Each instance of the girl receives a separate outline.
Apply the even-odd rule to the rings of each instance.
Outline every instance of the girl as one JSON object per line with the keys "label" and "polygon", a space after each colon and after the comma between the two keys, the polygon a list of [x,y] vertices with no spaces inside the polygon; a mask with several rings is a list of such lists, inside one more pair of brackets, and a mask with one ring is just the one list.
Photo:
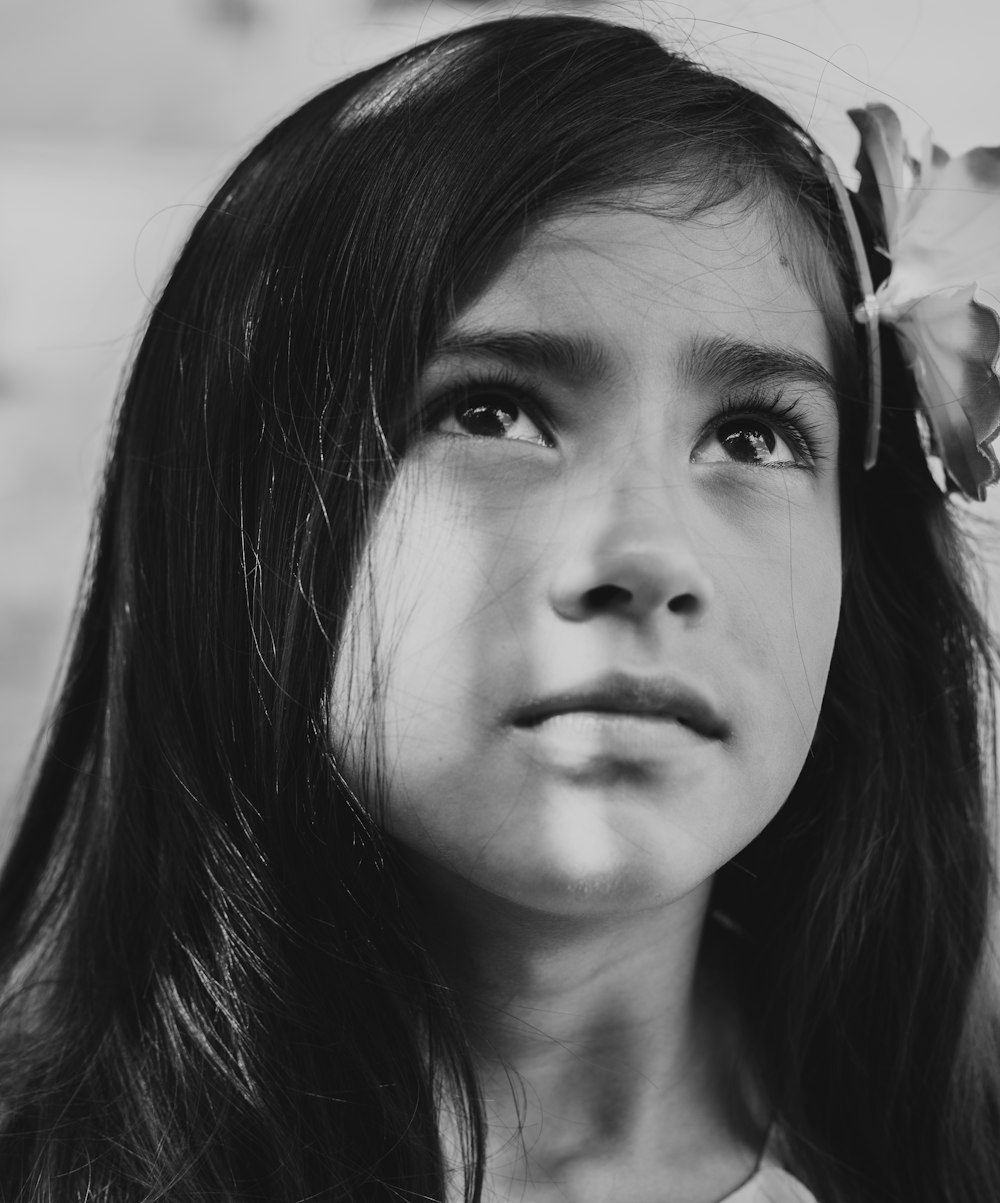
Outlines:
{"label": "girl", "polygon": [[[965,580],[960,532],[921,447],[913,381],[890,334],[871,380],[865,330],[851,316],[867,289],[852,216],[809,138],[768,100],[686,62],[636,30],[566,17],[509,19],[452,34],[330,88],[266,135],[208,205],[151,315],[118,416],[83,601],[65,681],[2,886],[3,1046],[0,1192],[13,1200],[561,1200],[975,1203],[1000,1197],[996,1015],[986,965],[992,875],[987,791],[991,646]],[[868,394],[885,384],[880,448],[870,471],[875,433]]]}

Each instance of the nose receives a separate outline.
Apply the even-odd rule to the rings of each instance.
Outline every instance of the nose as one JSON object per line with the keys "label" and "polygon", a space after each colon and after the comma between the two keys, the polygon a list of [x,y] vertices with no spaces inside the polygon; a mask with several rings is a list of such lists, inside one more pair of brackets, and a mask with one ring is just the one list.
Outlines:
{"label": "nose", "polygon": [[555,611],[566,620],[579,622],[604,614],[642,623],[659,615],[672,614],[689,624],[701,621],[711,604],[715,589],[677,498],[662,483],[652,489],[611,491],[611,495],[594,495],[573,507],[557,537],[558,553],[550,587],[550,601]]}

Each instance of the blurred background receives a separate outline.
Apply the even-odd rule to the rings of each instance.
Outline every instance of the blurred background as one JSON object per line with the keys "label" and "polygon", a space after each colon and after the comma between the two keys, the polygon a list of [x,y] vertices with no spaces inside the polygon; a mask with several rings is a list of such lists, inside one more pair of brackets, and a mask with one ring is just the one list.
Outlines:
{"label": "blurred background", "polygon": [[[1000,3],[985,0],[699,0],[690,5],[656,2],[517,4],[417,0],[0,0],[0,847],[12,812],[10,800],[43,716],[72,611],[116,389],[149,301],[198,211],[222,175],[268,126],[326,83],[419,40],[501,12],[578,11],[634,22],[772,95],[792,110],[833,154],[849,181],[856,144],[844,108],[878,99],[894,104],[914,145],[932,124],[937,142],[954,152],[1000,142]],[[998,541],[986,528],[979,545],[994,577]],[[1000,512],[996,500],[985,507],[988,519]]]}

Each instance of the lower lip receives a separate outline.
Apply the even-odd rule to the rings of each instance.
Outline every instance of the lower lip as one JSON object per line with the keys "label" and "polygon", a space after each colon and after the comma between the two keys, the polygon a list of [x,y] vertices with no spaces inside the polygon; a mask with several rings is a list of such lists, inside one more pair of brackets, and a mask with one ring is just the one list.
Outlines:
{"label": "lower lip", "polygon": [[705,748],[716,742],[674,719],[662,716],[582,711],[555,714],[533,725],[516,728],[531,742],[535,751],[544,759],[570,767],[593,759],[610,760],[638,764],[658,761],[677,754]]}

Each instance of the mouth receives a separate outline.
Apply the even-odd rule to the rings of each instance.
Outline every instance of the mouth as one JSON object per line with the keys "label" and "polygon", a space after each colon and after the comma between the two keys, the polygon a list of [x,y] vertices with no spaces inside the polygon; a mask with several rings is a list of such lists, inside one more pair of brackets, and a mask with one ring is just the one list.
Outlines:
{"label": "mouth", "polygon": [[698,689],[676,678],[645,678],[623,673],[613,673],[589,684],[532,700],[514,710],[510,719],[514,727],[528,730],[536,728],[557,717],[575,715],[597,715],[677,724],[706,739],[726,740],[731,732],[710,698]]}

